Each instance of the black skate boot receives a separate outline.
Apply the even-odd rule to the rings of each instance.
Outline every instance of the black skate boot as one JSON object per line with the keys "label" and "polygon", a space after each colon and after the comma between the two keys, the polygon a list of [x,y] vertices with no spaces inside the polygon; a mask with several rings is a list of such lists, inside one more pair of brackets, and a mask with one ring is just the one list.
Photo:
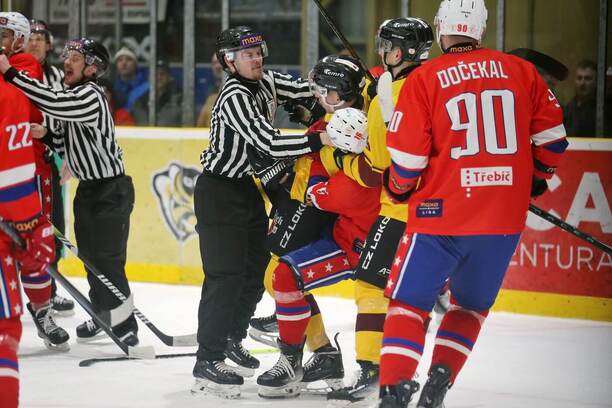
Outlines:
{"label": "black skate boot", "polygon": [[[331,391],[340,389],[344,387],[343,379],[344,377],[344,370],[341,351],[337,340],[338,335],[337,333],[334,339],[337,348],[330,345],[320,348],[313,353],[309,360],[305,363],[303,368],[302,391],[310,393],[325,394]],[[325,381],[328,387],[319,389],[315,388],[308,388],[308,384],[321,380]]]}
{"label": "black skate boot", "polygon": [[[124,322],[112,328],[113,333],[124,343],[129,346],[136,346],[139,342],[137,335],[137,325],[133,316],[132,316]],[[98,325],[91,319],[77,326],[76,330],[77,340],[78,343],[87,343],[98,339],[106,335]]]}
{"label": "black skate boot", "polygon": [[281,398],[296,397],[300,395],[301,383],[303,376],[302,360],[303,352],[303,344],[297,345],[288,345],[279,340],[278,345],[281,353],[277,362],[271,369],[260,375],[257,379],[257,384],[259,385],[258,396],[265,398]]}
{"label": "black skate boot", "polygon": [[279,332],[276,314],[271,314],[273,315],[259,318],[252,318],[250,321],[250,326],[251,328],[248,333],[251,338],[259,342],[271,347],[277,348],[278,332]]}
{"label": "black skate boot", "polygon": [[236,367],[232,367],[238,375],[245,377],[252,377],[255,373],[255,369],[259,368],[260,364],[260,361],[251,355],[248,350],[243,347],[241,340],[229,337],[228,340],[227,347],[225,351],[225,356],[238,366]]}
{"label": "black skate boot", "polygon": [[74,302],[71,300],[63,297],[56,294],[56,295],[51,298],[51,307],[54,314],[61,316],[69,316],[74,315]]}
{"label": "black skate boot", "polygon": [[197,360],[193,370],[193,375],[195,378],[195,383],[191,390],[192,395],[213,395],[219,397],[231,399],[240,397],[240,387],[244,382],[243,378],[235,373],[234,369],[228,366],[222,360]]}
{"label": "black skate boot", "polygon": [[381,388],[379,396],[380,398],[378,408],[407,408],[412,398],[418,391],[420,387],[416,381],[407,381],[403,380],[396,386],[385,386]]}
{"label": "black skate boot", "polygon": [[417,408],[443,408],[444,406],[443,401],[447,391],[451,386],[450,380],[451,376],[451,370],[446,366],[442,364],[437,364],[430,368],[429,378],[424,386],[417,404]]}
{"label": "black skate boot", "polygon": [[366,399],[370,399],[375,400],[379,382],[379,366],[369,361],[357,360],[360,368],[354,381],[351,385],[338,390],[333,391],[327,394],[327,399],[330,405],[341,407]]}
{"label": "black skate boot", "polygon": [[30,303],[28,302],[27,307],[32,316],[38,332],[38,336],[43,339],[45,345],[49,350],[60,351],[65,351],[69,350],[68,339],[69,341],[69,334],[62,328],[56,325],[52,316],[50,305],[47,305],[35,311]]}

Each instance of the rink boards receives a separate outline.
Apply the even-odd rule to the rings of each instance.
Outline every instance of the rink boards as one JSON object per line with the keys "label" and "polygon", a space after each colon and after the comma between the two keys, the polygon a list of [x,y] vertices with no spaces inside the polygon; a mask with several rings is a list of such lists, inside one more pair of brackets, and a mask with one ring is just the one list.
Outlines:
{"label": "rink boards", "polygon": [[[208,143],[207,129],[137,128],[119,127],[117,131],[124,154],[127,173],[133,178],[136,194],[135,206],[131,220],[127,269],[130,280],[170,283],[200,284],[203,278],[193,211],[193,189],[200,170],[199,155]],[[530,213],[526,228],[509,269],[494,309],[521,313],[612,321],[612,261],[611,256]],[[612,217],[610,212],[612,145],[611,139],[573,139],[555,176],[549,184],[551,191],[536,200],[536,205],[604,242],[612,243]],[[345,282],[318,291],[323,295],[352,297],[352,282]],[[61,270],[69,275],[84,275],[84,270],[76,259],[70,256],[61,262]],[[67,204],[67,225],[71,225],[71,198]],[[71,181],[68,186],[68,196],[72,197],[77,182]]]}

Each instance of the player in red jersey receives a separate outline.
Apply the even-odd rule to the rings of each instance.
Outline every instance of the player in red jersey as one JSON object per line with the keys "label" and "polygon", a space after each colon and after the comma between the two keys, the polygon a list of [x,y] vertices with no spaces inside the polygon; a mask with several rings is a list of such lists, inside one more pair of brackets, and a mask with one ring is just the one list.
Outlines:
{"label": "player in red jersey", "polygon": [[546,185],[567,145],[560,106],[532,64],[513,56],[480,47],[488,14],[483,0],[443,0],[435,20],[439,44],[444,54],[415,70],[405,82],[388,128],[387,143],[393,163],[384,176],[384,185],[389,195],[398,202],[408,201],[409,213],[405,234],[399,245],[388,282],[386,295],[391,299],[386,318],[381,356],[381,407],[405,407],[419,386],[412,380],[423,351],[425,336],[424,323],[444,282],[448,277],[451,293],[451,304],[438,329],[428,378],[416,406],[426,408],[440,407],[448,388],[452,385],[474,346],[481,328],[496,297],[524,226],[530,198],[545,192]]}
{"label": "player in red jersey", "polygon": [[[302,352],[304,344],[304,335],[311,316],[311,305],[305,297],[304,292],[352,277],[369,228],[377,216],[380,206],[380,188],[369,188],[361,186],[342,172],[330,174],[320,160],[312,162],[305,202],[321,210],[336,213],[338,217],[332,228],[325,228],[319,239],[298,249],[291,251],[280,257],[280,262],[274,271],[273,284],[279,330],[278,344],[282,354],[275,366],[258,377],[259,395],[268,398],[293,397],[299,395],[302,382],[311,382],[304,377],[305,370],[302,366]],[[336,111],[327,126],[327,131],[334,145],[342,150],[358,154],[365,148],[367,141],[367,119],[365,113],[355,108],[345,108]],[[318,377],[325,380],[332,389],[343,387],[342,378],[335,375]],[[329,361],[341,365],[341,361]],[[342,103],[336,98],[334,104]],[[340,375],[344,374],[341,367]]]}
{"label": "player in red jersey", "polygon": [[54,253],[53,234],[47,218],[42,215],[35,178],[35,167],[30,130],[30,104],[26,97],[16,88],[7,84],[0,75],[0,106],[10,106],[12,109],[0,109],[0,219],[6,222],[10,222],[26,242],[26,250],[16,249],[7,235],[0,234],[0,407],[13,408],[18,407],[19,387],[19,374],[17,358],[17,352],[22,330],[20,318],[23,309],[21,301],[17,262],[23,267],[33,270],[42,270],[52,260]]}
{"label": "player in red jersey", "polygon": [[[51,278],[45,271],[38,269],[32,269],[27,265],[22,264],[20,270],[20,278],[27,296],[30,301],[27,306],[37,327],[39,335],[49,349],[68,350],[69,334],[62,328],[56,325],[51,315],[50,303],[51,299]],[[12,12],[1,12],[0,17],[0,28],[2,32],[1,40],[3,49],[13,67],[21,71],[25,71],[31,77],[42,81],[43,73],[41,64],[30,54],[24,52],[30,33],[30,21],[20,13]],[[46,148],[40,140],[34,140],[33,145],[36,174],[36,183],[42,205],[42,213],[49,219],[51,212],[51,168],[49,163],[44,159]],[[29,122],[33,130],[40,127],[43,119],[42,113],[29,102]]]}

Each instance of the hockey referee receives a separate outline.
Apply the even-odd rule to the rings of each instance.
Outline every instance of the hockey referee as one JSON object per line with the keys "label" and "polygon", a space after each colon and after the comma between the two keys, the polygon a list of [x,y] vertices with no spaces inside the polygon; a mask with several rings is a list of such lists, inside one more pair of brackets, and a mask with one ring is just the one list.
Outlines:
{"label": "hockey referee", "polygon": [[[129,221],[134,202],[134,191],[131,178],[125,175],[121,149],[117,144],[113,119],[103,89],[96,84],[96,79],[104,74],[109,64],[109,53],[101,43],[87,38],[67,42],[63,50],[65,90],[58,90],[33,79],[11,67],[5,56],[0,54],[0,69],[6,81],[16,86],[43,112],[56,120],[54,129],[25,124],[25,129],[31,129],[33,138],[40,138],[65,159],[72,175],[80,181],[74,199],[75,232],[77,245],[82,255],[90,260],[119,290],[129,297],[127,302],[123,303],[112,293],[88,270],[89,296],[97,312],[110,312],[111,324],[116,335],[127,345],[138,344],[137,324],[132,312],[132,299],[125,271]],[[77,337],[80,341],[88,341],[102,331],[91,319],[76,327]]]}
{"label": "hockey referee", "polygon": [[[194,203],[201,254],[205,275],[198,315],[199,320],[197,360],[193,372],[197,382],[191,392],[215,394],[226,397],[238,396],[244,375],[252,374],[260,363],[242,347],[241,341],[246,335],[248,323],[263,292],[263,277],[270,255],[265,245],[268,223],[263,200],[252,177],[253,171],[247,156],[247,149],[254,148],[273,157],[292,157],[317,151],[322,147],[322,139],[328,142],[325,134],[282,136],[272,125],[277,104],[290,100],[312,96],[308,83],[276,72],[263,70],[263,60],[267,55],[267,47],[262,34],[246,26],[223,30],[217,38],[216,47],[218,59],[229,76],[213,108],[209,146],[201,155],[203,170],[196,183]],[[226,356],[239,366],[232,369],[224,363]]]}

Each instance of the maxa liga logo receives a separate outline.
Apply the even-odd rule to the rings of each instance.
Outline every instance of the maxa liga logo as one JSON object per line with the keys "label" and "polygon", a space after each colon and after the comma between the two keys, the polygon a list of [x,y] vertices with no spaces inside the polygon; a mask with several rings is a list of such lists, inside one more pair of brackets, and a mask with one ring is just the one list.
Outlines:
{"label": "maxa liga logo", "polygon": [[253,45],[257,45],[263,42],[263,39],[261,34],[257,34],[259,35],[253,35],[241,38],[240,40],[241,46]]}

